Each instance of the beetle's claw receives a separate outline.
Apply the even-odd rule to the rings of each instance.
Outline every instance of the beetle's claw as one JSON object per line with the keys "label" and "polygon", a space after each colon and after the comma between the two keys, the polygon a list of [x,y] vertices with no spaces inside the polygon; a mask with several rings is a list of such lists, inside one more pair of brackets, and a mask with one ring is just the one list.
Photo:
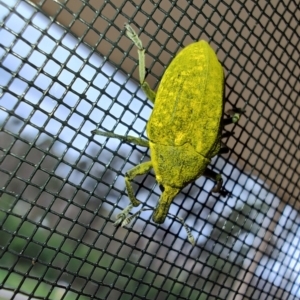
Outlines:
{"label": "beetle's claw", "polygon": [[125,29],[126,29],[125,33],[130,40],[136,45],[139,50],[143,50],[142,42],[141,41],[136,33],[132,27],[127,23],[125,25]]}
{"label": "beetle's claw", "polygon": [[[114,226],[118,226],[122,223],[123,225],[123,223],[127,217],[129,213],[133,206],[130,202],[130,204],[116,216],[116,220],[114,224]],[[122,227],[124,226],[122,225],[121,225]]]}
{"label": "beetle's claw", "polygon": [[123,221],[123,219],[121,218],[117,218],[117,219],[114,223],[113,225],[116,227],[118,227]]}
{"label": "beetle's claw", "polygon": [[235,113],[232,117],[232,122],[234,123],[238,122],[238,121],[240,118],[240,114],[239,113]]}
{"label": "beetle's claw", "polygon": [[219,179],[218,177],[217,180],[216,184],[211,191],[211,192],[216,193],[220,193],[220,191],[222,187],[223,181],[221,177],[221,175]]}
{"label": "beetle's claw", "polygon": [[119,226],[121,223],[121,227],[122,227],[126,226],[132,222],[132,220],[140,215],[142,211],[148,210],[150,210],[146,208],[142,208],[132,215],[130,216],[128,216],[130,210],[132,209],[133,205],[131,204],[127,206],[121,213],[117,215],[117,219],[114,224],[114,226]]}
{"label": "beetle's claw", "polygon": [[140,210],[134,214],[130,216],[125,218],[122,223],[121,226],[122,227],[123,227],[131,223],[131,221],[135,218],[141,213],[142,209]]}
{"label": "beetle's claw", "polygon": [[126,219],[128,214],[122,213],[121,213],[117,215],[116,220],[114,223],[115,228],[116,227],[120,225],[121,223],[121,227],[125,226],[123,224]]}
{"label": "beetle's claw", "polygon": [[129,224],[132,220],[132,218],[131,217],[133,216],[129,217],[125,218],[122,222],[121,227],[123,227]]}

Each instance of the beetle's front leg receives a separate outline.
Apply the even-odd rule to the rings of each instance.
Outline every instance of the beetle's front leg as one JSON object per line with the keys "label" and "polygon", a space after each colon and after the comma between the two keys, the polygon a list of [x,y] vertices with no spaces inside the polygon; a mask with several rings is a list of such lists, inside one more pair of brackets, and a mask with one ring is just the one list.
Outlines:
{"label": "beetle's front leg", "polygon": [[140,138],[132,136],[125,136],[116,134],[112,132],[105,132],[97,129],[90,132],[93,134],[108,137],[116,138],[118,139],[129,143],[133,143],[140,146],[147,147],[149,148],[149,143],[147,140]]}
{"label": "beetle's front leg", "polygon": [[156,93],[151,89],[149,85],[145,80],[145,50],[143,47],[142,42],[139,38],[135,31],[133,29],[129,24],[125,24],[126,34],[129,39],[133,42],[138,49],[139,63],[139,77],[141,86],[144,92],[151,102],[154,103],[155,101]]}
{"label": "beetle's front leg", "polygon": [[244,109],[236,108],[226,111],[226,114],[230,116],[229,117],[223,120],[223,126],[225,126],[229,124],[236,123],[239,121],[240,117],[245,111]]}
{"label": "beetle's front leg", "polygon": [[219,193],[220,192],[222,187],[223,181],[221,174],[215,172],[207,168],[206,169],[203,175],[209,178],[210,178],[216,182],[216,183],[211,192],[215,193]]}
{"label": "beetle's front leg", "polygon": [[117,219],[115,223],[113,224],[116,226],[122,223],[121,225],[123,226],[127,224],[126,220],[128,215],[130,211],[133,207],[136,207],[142,203],[140,201],[136,199],[133,188],[131,184],[131,182],[136,176],[145,174],[146,173],[151,170],[152,166],[152,162],[150,161],[138,165],[127,172],[126,171],[125,178],[125,182],[128,195],[129,198],[131,203],[119,214],[117,215]]}

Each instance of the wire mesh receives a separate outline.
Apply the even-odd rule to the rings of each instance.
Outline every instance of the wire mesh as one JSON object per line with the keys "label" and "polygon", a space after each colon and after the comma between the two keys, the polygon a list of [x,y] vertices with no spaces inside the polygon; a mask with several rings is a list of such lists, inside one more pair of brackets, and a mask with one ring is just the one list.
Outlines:
{"label": "wire mesh", "polygon": [[[299,168],[299,1],[147,1],[11,1],[0,1],[1,22],[0,35],[0,127],[0,227],[0,297],[5,299],[300,299]],[[125,37],[123,27],[127,21],[138,31],[146,49],[147,81],[156,89],[165,68],[180,49],[195,40],[205,39],[212,45],[224,67],[226,78],[226,108],[246,106],[246,114],[230,130],[235,132],[225,142],[231,148],[230,155],[217,156],[210,167],[222,173],[225,188],[230,193],[225,197],[209,193],[214,183],[201,177],[181,191],[173,203],[170,212],[185,219],[196,239],[196,246],[192,247],[186,239],[186,233],[178,220],[168,219],[160,227],[151,221],[151,212],[144,212],[127,228],[114,228],[115,215],[129,203],[124,181],[125,172],[139,163],[151,159],[148,149],[119,141],[91,135],[91,130],[98,128],[126,135],[145,136],[145,129],[152,107],[137,84],[137,52],[131,42]],[[154,208],[161,193],[156,183],[154,172],[135,179],[133,185],[138,199],[148,208]]]}

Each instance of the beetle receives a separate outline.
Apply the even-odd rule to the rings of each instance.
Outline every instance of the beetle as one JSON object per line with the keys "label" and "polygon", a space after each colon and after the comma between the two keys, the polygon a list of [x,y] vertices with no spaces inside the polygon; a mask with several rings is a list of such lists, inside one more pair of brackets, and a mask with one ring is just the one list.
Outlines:
{"label": "beetle", "polygon": [[[156,94],[145,80],[145,50],[139,37],[129,24],[125,24],[126,34],[138,49],[139,63],[139,78],[141,87],[148,98],[154,105],[153,110],[146,127],[148,140],[135,137],[118,135],[114,133],[97,130],[91,132],[95,134],[115,138],[141,146],[150,147],[151,155],[151,160],[140,164],[125,173],[125,183],[130,203],[117,217],[115,225],[125,226],[145,209],[141,209],[135,214],[128,216],[131,209],[142,204],[136,198],[131,182],[136,176],[145,174],[153,168],[156,179],[162,191],[160,198],[152,216],[153,221],[158,224],[163,223],[167,217],[171,203],[177,194],[187,185],[203,175],[213,179],[216,183],[211,192],[220,192],[222,185],[222,178],[220,174],[216,173],[208,168],[211,158],[222,152],[226,152],[226,148],[221,145],[222,131],[224,124],[234,123],[238,121],[242,112],[238,109],[228,112],[231,117],[223,121],[224,97],[224,74],[222,66],[212,48],[206,41],[202,40],[191,44],[182,49],[175,57],[165,71]],[[179,220],[187,231],[189,241],[194,245],[195,241],[188,226],[179,217],[171,215]]]}

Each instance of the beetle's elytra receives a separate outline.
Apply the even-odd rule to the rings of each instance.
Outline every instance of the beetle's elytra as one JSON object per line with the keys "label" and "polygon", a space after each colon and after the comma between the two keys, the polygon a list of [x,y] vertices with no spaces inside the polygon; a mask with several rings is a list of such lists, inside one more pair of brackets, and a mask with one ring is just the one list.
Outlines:
{"label": "beetle's elytra", "polygon": [[[125,176],[125,182],[129,198],[131,203],[117,216],[116,225],[120,224],[123,226],[127,224],[142,211],[128,217],[129,212],[133,206],[138,206],[141,202],[135,198],[134,192],[130,181],[138,175],[144,174],[153,168],[157,181],[161,187],[162,194],[152,216],[153,221],[159,224],[163,223],[168,213],[171,203],[180,190],[203,175],[215,180],[216,184],[212,191],[219,192],[222,185],[222,176],[207,168],[212,158],[221,151],[221,137],[224,100],[224,74],[223,69],[214,51],[207,42],[202,40],[191,44],[180,51],[167,68],[160,83],[157,93],[152,90],[145,80],[145,50],[140,39],[130,25],[125,24],[126,34],[138,48],[140,81],[142,88],[149,99],[154,105],[153,111],[147,124],[147,132],[149,141],[131,136],[122,136],[109,132],[103,132],[95,129],[92,133],[115,138],[142,146],[151,147],[151,160],[140,164],[127,172]],[[194,239],[189,229],[182,219],[175,216],[184,226],[187,232],[189,241],[194,245]],[[239,119],[240,111],[235,111],[229,122],[235,122]]]}

